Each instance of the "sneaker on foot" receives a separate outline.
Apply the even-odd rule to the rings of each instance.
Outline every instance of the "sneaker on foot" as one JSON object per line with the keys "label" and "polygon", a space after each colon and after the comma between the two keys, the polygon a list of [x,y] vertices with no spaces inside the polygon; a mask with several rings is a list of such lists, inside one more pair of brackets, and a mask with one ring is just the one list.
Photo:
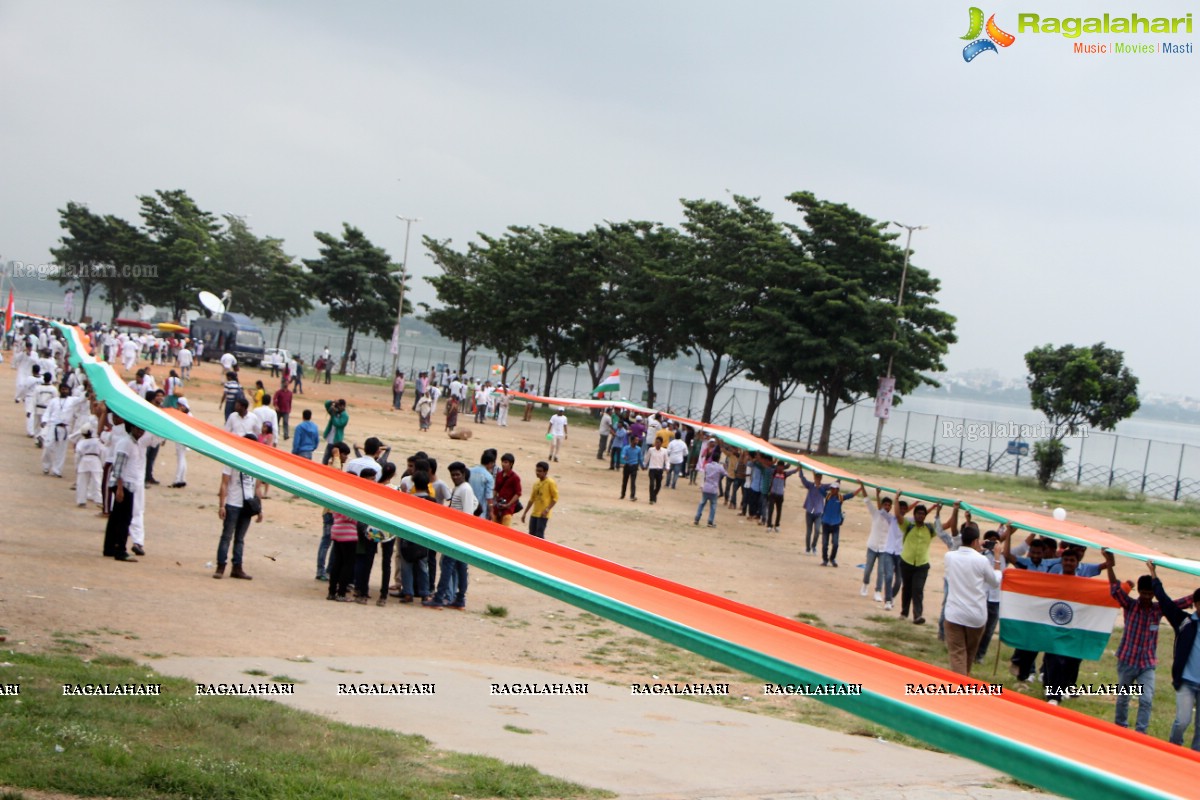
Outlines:
{"label": "sneaker on foot", "polygon": [[718,527],[714,524],[716,523],[708,523],[707,526],[709,528],[713,528]]}
{"label": "sneaker on foot", "polygon": [[892,610],[894,604],[890,601],[886,601],[883,607],[885,609],[884,610],[888,611]]}
{"label": "sneaker on foot", "polygon": [[131,549],[134,554],[138,556],[144,556],[145,552],[144,548],[140,545],[136,543],[132,545]]}
{"label": "sneaker on foot", "polygon": [[883,600],[882,594],[880,592],[876,591],[874,594],[874,601],[877,602],[882,602]]}
{"label": "sneaker on foot", "polygon": [[860,596],[867,596],[868,592],[868,588],[866,584],[863,584],[860,589]]}

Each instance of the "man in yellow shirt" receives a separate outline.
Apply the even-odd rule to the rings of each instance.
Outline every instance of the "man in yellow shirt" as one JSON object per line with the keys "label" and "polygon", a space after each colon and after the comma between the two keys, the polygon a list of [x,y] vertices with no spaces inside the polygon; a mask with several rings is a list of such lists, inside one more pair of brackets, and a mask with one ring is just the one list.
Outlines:
{"label": "man in yellow shirt", "polygon": [[557,504],[559,497],[557,486],[554,480],[548,476],[549,465],[545,460],[537,463],[535,467],[536,481],[532,488],[529,502],[522,517],[523,523],[532,511],[532,518],[529,523],[529,533],[539,538],[545,539],[545,532],[551,510]]}

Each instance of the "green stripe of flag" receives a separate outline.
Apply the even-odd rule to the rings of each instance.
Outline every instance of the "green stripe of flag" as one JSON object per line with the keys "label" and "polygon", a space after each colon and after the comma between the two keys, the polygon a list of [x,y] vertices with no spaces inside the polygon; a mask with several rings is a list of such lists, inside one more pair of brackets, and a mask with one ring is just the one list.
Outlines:
{"label": "green stripe of flag", "polygon": [[1037,652],[1044,652],[1087,660],[1096,660],[1102,657],[1112,632],[1099,632],[1003,618],[1000,624],[1001,642],[1017,648]]}

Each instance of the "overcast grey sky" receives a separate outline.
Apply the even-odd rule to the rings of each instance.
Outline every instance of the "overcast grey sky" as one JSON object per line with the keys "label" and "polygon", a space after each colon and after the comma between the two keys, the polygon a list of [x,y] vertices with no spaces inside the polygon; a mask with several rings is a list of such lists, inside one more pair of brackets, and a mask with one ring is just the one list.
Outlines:
{"label": "overcast grey sky", "polygon": [[[208,211],[243,214],[257,234],[282,237],[290,254],[315,256],[314,232],[353,223],[400,261],[405,231],[395,214],[417,215],[410,261],[420,276],[434,269],[418,243],[420,233],[464,246],[479,231],[496,234],[509,224],[552,224],[580,230],[602,221],[635,218],[680,224],[679,197],[727,199],[726,190],[750,196],[794,222],[785,194],[804,188],[878,218],[931,226],[914,237],[915,261],[943,280],[942,305],[960,318],[949,369],[993,368],[1006,377],[1024,375],[1022,354],[1036,344],[1105,342],[1124,351],[1144,390],[1200,396],[1200,376],[1194,366],[1198,276],[1189,226],[1196,217],[1199,54],[1080,56],[1062,35],[1017,33],[1016,14],[1184,16],[1192,3],[1040,0],[981,7],[1018,40],[1010,47],[963,62],[969,2],[607,2],[278,3],[6,2],[0,3],[0,141],[3,147],[0,249],[3,258],[44,263],[59,234],[57,210],[71,199],[136,222],[138,194],[183,187]],[[1084,36],[1076,42],[1196,42],[1196,34]],[[416,300],[434,299],[420,280]]]}

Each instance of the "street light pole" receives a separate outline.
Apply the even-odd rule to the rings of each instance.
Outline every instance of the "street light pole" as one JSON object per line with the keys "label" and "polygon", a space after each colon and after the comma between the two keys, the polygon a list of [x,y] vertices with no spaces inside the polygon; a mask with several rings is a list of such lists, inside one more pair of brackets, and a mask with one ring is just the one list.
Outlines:
{"label": "street light pole", "polygon": [[401,266],[399,295],[394,340],[394,346],[392,370],[389,377],[394,379],[398,366],[401,336],[401,325],[405,285],[407,274],[407,266],[411,225],[415,222],[419,222],[419,218],[413,218],[397,215],[397,219],[406,222],[406,230],[404,256]]}
{"label": "street light pole", "polygon": [[[898,297],[896,303],[898,318],[893,331],[892,341],[893,345],[898,339],[900,309],[902,304],[909,260],[911,240],[913,232],[917,230],[925,230],[927,226],[912,226],[893,221],[892,224],[907,230],[906,241],[902,273]],[[877,457],[880,450],[882,435],[887,418],[880,416],[878,423],[876,437],[874,445],[874,453]],[[894,356],[894,346],[889,356],[885,379],[891,379],[892,375]]]}

